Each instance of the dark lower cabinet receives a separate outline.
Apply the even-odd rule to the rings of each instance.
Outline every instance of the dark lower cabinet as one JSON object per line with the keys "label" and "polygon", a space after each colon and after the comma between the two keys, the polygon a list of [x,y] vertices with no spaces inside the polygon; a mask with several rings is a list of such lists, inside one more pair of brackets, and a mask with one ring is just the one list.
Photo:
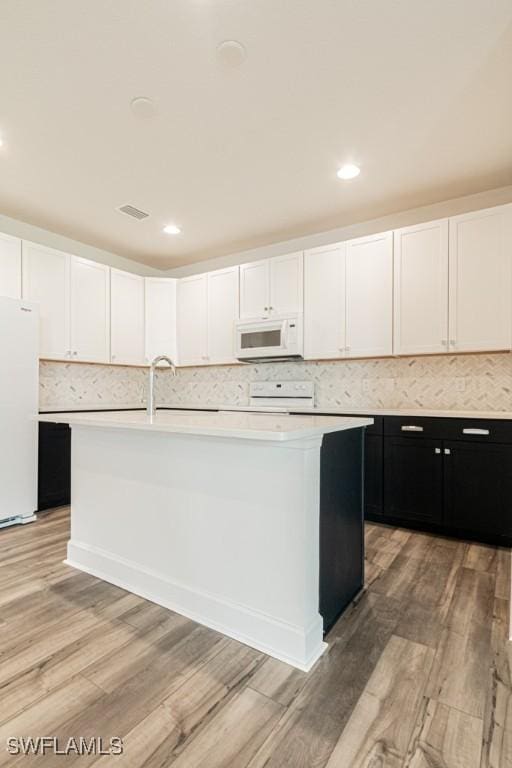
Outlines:
{"label": "dark lower cabinet", "polygon": [[383,514],[383,436],[366,433],[365,438],[364,465],[365,478],[364,485],[364,494],[365,516],[378,516]]}
{"label": "dark lower cabinet", "polygon": [[[445,418],[420,418],[416,417],[384,417],[382,448],[372,434],[366,435],[365,462],[365,515],[367,519],[508,546],[512,546],[512,421]],[[383,477],[383,488],[379,484],[379,477]]]}
{"label": "dark lower cabinet", "polygon": [[364,429],[354,429],[325,435],[322,441],[320,475],[320,582],[319,611],[323,618],[325,633],[331,627],[348,604],[363,587],[364,575],[363,487],[362,473]]}
{"label": "dark lower cabinet", "polygon": [[442,457],[439,440],[387,437],[385,441],[384,456],[384,508],[385,514],[397,519],[442,523],[443,487],[443,476]]}
{"label": "dark lower cabinet", "polygon": [[445,523],[452,528],[492,537],[502,537],[512,539],[512,445],[487,444],[458,441],[447,442],[443,443],[444,459],[444,499]]}
{"label": "dark lower cabinet", "polygon": [[39,425],[38,472],[38,512],[54,507],[70,504],[71,468],[71,430],[67,424],[41,423]]}

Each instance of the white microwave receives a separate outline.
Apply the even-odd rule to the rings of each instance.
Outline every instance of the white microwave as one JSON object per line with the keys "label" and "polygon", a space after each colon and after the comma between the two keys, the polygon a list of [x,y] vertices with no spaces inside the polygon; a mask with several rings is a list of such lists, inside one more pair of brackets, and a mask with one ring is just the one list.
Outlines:
{"label": "white microwave", "polygon": [[286,318],[249,321],[240,321],[236,323],[236,357],[240,360],[248,362],[255,362],[264,360],[268,362],[286,361],[292,359],[303,359],[303,319],[301,313]]}

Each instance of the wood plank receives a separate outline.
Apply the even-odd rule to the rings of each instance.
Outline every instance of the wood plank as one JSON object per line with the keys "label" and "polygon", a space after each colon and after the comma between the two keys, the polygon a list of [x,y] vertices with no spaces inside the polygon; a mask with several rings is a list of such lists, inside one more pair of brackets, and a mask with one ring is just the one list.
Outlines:
{"label": "wood plank", "polygon": [[464,567],[474,569],[479,571],[483,571],[495,573],[497,569],[497,548],[482,544],[472,543],[468,545],[465,558],[463,563]]}
{"label": "wood plank", "polygon": [[306,673],[292,667],[274,658],[267,658],[264,663],[252,677],[249,683],[250,687],[284,706],[289,706],[301,690],[307,679]]}
{"label": "wood plank", "polygon": [[[25,736],[52,735],[57,732],[59,723],[96,703],[104,694],[95,686],[79,676],[77,676],[67,683],[38,701],[12,718],[0,725],[0,743],[4,746],[8,737],[17,736]],[[6,750],[0,750],[0,766],[11,765],[15,762],[20,762],[23,766],[30,759],[23,755],[17,760],[10,755]],[[45,760],[45,765],[50,761]]]}
{"label": "wood plank", "polygon": [[512,643],[508,641],[509,621],[509,601],[499,598],[495,598],[491,639],[493,654],[491,673],[491,682],[487,692],[484,720],[484,730],[481,768],[503,768],[512,766]]}
{"label": "wood plank", "polygon": [[170,763],[175,768],[232,768],[247,765],[283,712],[283,707],[274,701],[247,687],[226,705],[220,712],[176,759]]}
{"label": "wood plank", "polygon": [[491,628],[476,623],[465,635],[445,628],[436,654],[431,678],[427,687],[426,696],[477,718],[483,718],[486,692],[490,683],[491,649],[490,638]]}
{"label": "wood plank", "polygon": [[422,713],[418,721],[415,734],[411,743],[408,758],[405,764],[406,768],[431,768],[436,767],[445,768],[479,768],[480,764],[483,726],[481,719],[475,718],[460,711],[427,699],[423,702]]}
{"label": "wood plank", "polygon": [[425,686],[434,656],[432,649],[392,635],[328,761],[327,768],[368,768],[378,765],[388,768],[402,768],[420,707]]}
{"label": "wood plank", "polygon": [[[250,648],[233,641],[225,645],[207,664],[202,667],[146,717],[137,724],[123,739],[124,749],[123,766],[127,765],[131,768],[170,765],[178,755],[218,711],[231,695],[247,681],[262,659],[262,655]],[[110,758],[106,757],[94,763],[95,767],[107,764]]]}
{"label": "wood plank", "polygon": [[250,768],[314,768],[325,765],[358,699],[378,662],[400,616],[400,609],[395,602],[373,595],[367,595],[368,599],[363,598],[338,636],[329,634],[330,645],[309,676],[304,686],[250,764]]}

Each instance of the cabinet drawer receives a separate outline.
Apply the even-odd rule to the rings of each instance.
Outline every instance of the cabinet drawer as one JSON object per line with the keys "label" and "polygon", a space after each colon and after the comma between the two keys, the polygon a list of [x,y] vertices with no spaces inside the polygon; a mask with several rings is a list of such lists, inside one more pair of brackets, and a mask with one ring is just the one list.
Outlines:
{"label": "cabinet drawer", "polygon": [[451,440],[463,440],[469,442],[507,443],[512,444],[512,421],[504,420],[457,419],[451,419],[447,418],[443,438]]}
{"label": "cabinet drawer", "polygon": [[402,417],[384,417],[384,433],[386,436],[401,437],[411,437],[431,439],[442,439],[449,436],[446,434],[446,423],[450,419],[407,416]]}

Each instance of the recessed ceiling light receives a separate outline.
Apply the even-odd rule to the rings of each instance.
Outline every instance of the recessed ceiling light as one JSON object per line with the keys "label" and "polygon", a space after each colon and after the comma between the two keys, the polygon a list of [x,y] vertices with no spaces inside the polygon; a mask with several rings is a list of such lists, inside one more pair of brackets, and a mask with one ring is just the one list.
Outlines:
{"label": "recessed ceiling light", "polygon": [[241,65],[245,61],[247,54],[245,47],[239,42],[235,40],[225,40],[218,45],[217,50],[218,61],[224,66],[228,68],[235,68]]}
{"label": "recessed ceiling light", "polygon": [[136,117],[144,119],[152,118],[156,112],[156,106],[154,101],[150,98],[141,96],[142,97],[135,97],[130,104],[132,112]]}
{"label": "recessed ceiling light", "polygon": [[4,144],[4,142],[2,138],[0,136],[0,149]]}
{"label": "recessed ceiling light", "polygon": [[345,180],[350,180],[357,177],[360,173],[360,169],[357,165],[348,163],[340,167],[337,173],[338,178]]}
{"label": "recessed ceiling light", "polygon": [[180,228],[174,224],[168,224],[170,225],[166,225],[163,229],[163,232],[167,234],[177,235],[181,232]]}

